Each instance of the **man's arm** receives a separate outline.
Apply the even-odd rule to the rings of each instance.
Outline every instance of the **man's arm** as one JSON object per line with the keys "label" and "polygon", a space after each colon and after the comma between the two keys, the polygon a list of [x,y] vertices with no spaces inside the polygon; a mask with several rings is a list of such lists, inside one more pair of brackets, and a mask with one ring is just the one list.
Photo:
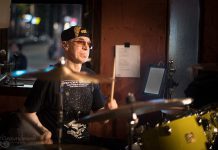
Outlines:
{"label": "man's arm", "polygon": [[37,112],[31,112],[33,113],[26,112],[24,108],[23,110],[25,111],[21,111],[23,112],[20,115],[20,117],[29,123],[40,135],[39,140],[43,141],[47,144],[51,144],[52,143],[51,138],[52,134],[47,128],[42,125],[36,113]]}

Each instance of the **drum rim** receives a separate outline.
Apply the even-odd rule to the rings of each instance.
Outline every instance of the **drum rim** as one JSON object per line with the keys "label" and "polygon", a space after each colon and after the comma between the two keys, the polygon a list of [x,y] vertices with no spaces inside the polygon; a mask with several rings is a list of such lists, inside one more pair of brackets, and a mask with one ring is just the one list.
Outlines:
{"label": "drum rim", "polygon": [[210,111],[218,109],[218,103],[210,103],[212,104],[208,104],[204,106],[200,109],[199,108],[198,114],[203,115],[209,112]]}

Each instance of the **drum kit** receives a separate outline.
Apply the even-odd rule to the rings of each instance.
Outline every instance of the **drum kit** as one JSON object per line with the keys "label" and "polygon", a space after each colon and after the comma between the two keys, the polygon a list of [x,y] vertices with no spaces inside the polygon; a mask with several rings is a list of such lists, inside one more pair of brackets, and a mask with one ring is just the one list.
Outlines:
{"label": "drum kit", "polygon": [[[183,108],[184,104],[190,99],[164,99],[160,100],[154,100],[142,102],[137,102],[132,104],[124,105],[117,109],[98,113],[88,116],[81,118],[79,122],[87,123],[96,121],[100,121],[122,117],[128,117],[135,114],[137,115],[148,114],[151,112],[162,110],[179,109],[179,113],[175,114],[171,114],[170,117],[163,118],[163,121],[157,123],[153,126],[147,125],[147,123],[143,124],[143,128],[137,136],[135,140],[131,139],[131,141],[128,145],[128,149],[135,150],[174,150],[191,150],[195,149],[204,150],[211,149],[215,150],[214,147],[215,142],[218,132],[218,109],[217,105],[211,104],[206,106],[199,110],[195,110],[188,108]],[[137,129],[142,127],[135,127],[134,117],[129,123],[129,127],[134,129],[129,129],[129,137],[132,138],[135,133]],[[136,146],[138,148],[132,148]]]}
{"label": "drum kit", "polygon": [[[194,110],[189,107],[193,100],[189,98],[183,99],[157,99],[146,101],[136,101],[129,104],[123,105],[116,109],[103,111],[80,118],[78,122],[83,123],[88,123],[97,122],[115,119],[122,117],[123,118],[128,118],[129,133],[128,145],[126,149],[133,150],[137,149],[146,150],[154,149],[157,150],[161,149],[164,150],[201,150],[212,149],[217,135],[218,121],[218,108],[216,104],[206,106],[199,110]],[[98,75],[90,75],[82,73],[74,72],[68,68],[64,64],[59,66],[51,67],[39,71],[29,72],[24,72],[18,71],[12,72],[12,77],[34,77],[46,80],[61,80],[65,79],[70,80],[77,80],[82,82],[103,83],[112,83],[114,80],[114,78],[109,78]],[[142,125],[143,129],[140,134],[137,135],[136,141],[134,141],[133,136],[138,127],[137,126],[137,116],[146,114],[157,111],[161,111],[163,113],[168,113],[168,110],[179,110],[179,113],[174,114],[170,114],[171,117],[165,117],[162,121],[157,123],[153,126]],[[62,149],[75,149],[71,146],[71,147],[63,145]],[[136,142],[139,147],[135,148],[133,146]],[[83,149],[84,147],[79,148],[78,145],[74,147],[77,149]],[[31,148],[39,149],[41,148],[36,146]],[[29,147],[22,147],[21,145],[21,150]],[[54,143],[51,147],[55,147]],[[86,148],[85,149],[89,149],[92,147]]]}
{"label": "drum kit", "polygon": [[[157,124],[153,127],[149,127],[144,130],[142,134],[142,145],[143,149],[152,149],[175,150],[173,149],[181,150],[185,149],[187,150],[196,149],[200,149],[204,150],[209,149],[213,149],[213,145],[214,143],[215,137],[217,134],[217,126],[216,126],[210,121],[214,118],[208,114],[204,114],[208,116],[207,117],[206,119],[204,115],[201,115],[201,112],[196,111],[192,110],[189,110],[184,113],[180,114],[177,116],[175,116],[175,119],[166,120],[163,122]],[[204,121],[208,124],[204,124],[202,120],[206,120]],[[210,111],[207,113],[211,113]]]}

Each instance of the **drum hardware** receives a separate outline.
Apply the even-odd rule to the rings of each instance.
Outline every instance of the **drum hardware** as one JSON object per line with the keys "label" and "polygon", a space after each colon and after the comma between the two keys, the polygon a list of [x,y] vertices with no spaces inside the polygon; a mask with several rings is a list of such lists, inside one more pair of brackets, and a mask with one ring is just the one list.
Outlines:
{"label": "drum hardware", "polygon": [[145,129],[151,128],[151,123],[149,122],[145,122],[145,126],[144,124],[142,132],[143,130],[144,132],[144,128]]}
{"label": "drum hardware", "polygon": [[136,150],[139,148],[136,148],[136,145],[139,143],[134,143],[133,141],[133,137],[135,130],[134,131],[136,124],[137,126],[138,120],[138,119],[137,115],[133,112],[130,118],[129,117],[128,129],[129,127],[129,131],[128,134],[129,132],[128,139],[128,150]]}
{"label": "drum hardware", "polygon": [[[132,150],[141,150],[141,146],[140,143],[136,142],[131,145]],[[129,148],[129,146],[127,146],[126,145],[125,150],[128,150]]]}
{"label": "drum hardware", "polygon": [[1,75],[0,73],[0,82],[6,78],[7,76],[6,72],[5,74],[3,74]]}
{"label": "drum hardware", "polygon": [[186,99],[153,99],[155,100],[143,101],[137,101],[133,103],[124,105],[119,107],[119,108],[111,110],[107,110],[99,112],[80,118],[78,122],[82,123],[86,123],[98,121],[103,121],[120,117],[129,117],[132,113],[133,111],[136,115],[140,115],[152,112],[159,111],[163,109],[167,109],[171,107],[183,107],[184,105],[184,101],[186,101]]}
{"label": "drum hardware", "polygon": [[[218,112],[215,112],[211,114],[211,120],[212,124],[216,126],[217,128],[218,126]],[[217,109],[217,111],[218,111],[218,110]]]}
{"label": "drum hardware", "polygon": [[200,127],[201,124],[202,126],[202,118],[199,116],[196,117],[196,121]]}
{"label": "drum hardware", "polygon": [[143,149],[147,149],[160,150],[158,149],[167,150],[176,150],[174,149],[180,150],[187,149],[185,150],[199,149],[206,150],[210,145],[204,132],[203,126],[198,124],[197,119],[198,115],[190,110],[186,111],[188,112],[176,116],[178,117],[173,119],[173,120],[169,119],[168,121],[158,123],[155,127],[151,128],[145,129],[143,134],[142,135],[142,145]]}
{"label": "drum hardware", "polygon": [[163,113],[162,111],[161,113],[161,119],[162,119],[161,123],[166,123],[170,120],[167,118],[167,114]]}
{"label": "drum hardware", "polygon": [[[128,121],[128,127],[129,131],[128,134],[129,132],[128,139],[128,150],[132,150],[137,149],[132,146],[134,146],[133,139],[134,132],[135,126],[136,126],[138,122],[138,118],[133,108],[130,108],[130,113],[131,113],[129,118]],[[136,101],[135,97],[133,93],[128,93],[126,100],[127,105],[128,104],[132,104],[136,102]]]}
{"label": "drum hardware", "polygon": [[[12,77],[11,75],[12,69],[14,66],[14,64],[12,63],[7,63],[7,62],[3,64],[0,64],[0,68],[2,67],[5,71],[4,76],[3,74],[0,80],[4,85],[13,86],[21,86],[25,84],[18,82],[17,83],[17,79],[16,77]],[[4,79],[4,83],[3,81]]]}
{"label": "drum hardware", "polygon": [[166,98],[171,98],[174,91],[174,88],[178,86],[180,84],[173,79],[173,77],[174,73],[175,75],[176,69],[174,65],[174,61],[172,59],[168,61],[168,65],[167,70],[168,68],[167,73],[167,87]]}
{"label": "drum hardware", "polygon": [[[2,75],[0,81],[4,80],[4,85],[15,86],[21,86],[25,84],[19,82],[18,84],[17,79],[18,78],[15,78],[10,75],[13,69],[16,69],[16,62],[11,63],[6,61],[3,62],[5,63],[0,63],[0,75],[1,73],[1,72],[5,72],[4,73],[3,77]],[[1,56],[5,57],[7,56],[7,52],[3,49],[1,50],[0,51],[0,57],[3,57]],[[1,71],[2,69],[3,71]]]}
{"label": "drum hardware", "polygon": [[172,134],[172,128],[168,126],[164,126],[160,128],[159,129],[159,134],[162,136],[168,136]]}
{"label": "drum hardware", "polygon": [[[190,98],[186,98],[183,104],[184,104],[184,107],[169,107],[168,109],[162,110],[161,111],[161,116],[162,120],[161,123],[160,123],[155,126],[161,126],[159,125],[170,123],[170,120],[175,120],[173,119],[177,118],[179,117],[175,114],[180,114],[177,112],[183,112],[181,111],[186,112],[184,111],[189,112],[191,112],[190,105],[193,101],[194,100]],[[172,130],[170,127],[167,129],[168,128],[164,129],[166,134],[171,134]],[[173,111],[171,110],[178,111],[174,114],[171,114],[173,113],[169,111]]]}
{"label": "drum hardware", "polygon": [[[155,100],[135,102],[124,105],[119,107],[119,108],[111,110],[107,110],[99,112],[81,118],[76,122],[83,123],[88,123],[98,121],[103,121],[117,118],[122,117],[127,117],[128,119],[129,130],[128,143],[128,149],[134,150],[133,149],[133,140],[132,140],[134,129],[137,123],[138,123],[137,119],[137,115],[141,115],[147,113],[158,111],[159,111],[162,109],[166,109],[172,107],[184,107],[184,103],[188,100],[186,99],[155,99]],[[140,143],[142,143],[140,138],[137,138],[137,144],[139,145],[143,145]],[[149,126],[150,125],[147,125],[147,129]],[[131,97],[127,97],[130,98],[131,100]]]}
{"label": "drum hardware", "polygon": [[[169,121],[164,123],[159,123],[155,125],[155,128],[159,129],[158,130],[159,135],[162,136],[167,136],[171,135],[172,131],[172,127],[171,129],[170,126],[166,125],[167,124],[171,121]],[[151,127],[150,129],[152,129]]]}
{"label": "drum hardware", "polygon": [[201,122],[202,125],[204,130],[207,131],[211,128],[211,126],[208,120],[203,118]]}
{"label": "drum hardware", "polygon": [[135,132],[136,136],[141,135],[147,127],[146,125],[141,125],[135,128]]}
{"label": "drum hardware", "polygon": [[199,121],[202,125],[204,129],[204,131],[206,135],[208,142],[207,147],[208,145],[208,149],[213,149],[215,142],[216,139],[218,134],[217,123],[217,104],[210,104],[205,106],[199,110]]}
{"label": "drum hardware", "polygon": [[207,142],[206,144],[207,150],[213,150],[213,145],[211,145],[211,144]]}

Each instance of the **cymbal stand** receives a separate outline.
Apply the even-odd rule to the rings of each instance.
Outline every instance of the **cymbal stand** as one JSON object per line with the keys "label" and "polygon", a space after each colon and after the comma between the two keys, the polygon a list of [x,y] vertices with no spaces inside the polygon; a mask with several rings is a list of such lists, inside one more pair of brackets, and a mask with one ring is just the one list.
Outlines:
{"label": "cymbal stand", "polygon": [[[62,138],[63,128],[62,130],[63,122],[63,91],[64,93],[63,88],[63,84],[61,78],[60,79],[60,83],[59,96],[58,111],[58,130],[57,128],[58,136],[58,149],[61,150],[62,150],[61,144]],[[63,57],[58,61],[60,61],[60,65],[64,65],[66,62],[65,63],[65,58]]]}
{"label": "cymbal stand", "polygon": [[174,88],[178,86],[178,82],[176,82],[173,78],[174,75],[176,71],[176,69],[174,65],[174,61],[173,60],[169,60],[168,62],[167,73],[167,87],[166,98],[171,98],[173,93],[175,89]]}
{"label": "cymbal stand", "polygon": [[60,85],[59,97],[58,112],[58,131],[57,129],[58,135],[58,144],[61,144],[62,135],[62,131],[63,119],[63,83],[60,81],[61,82]]}
{"label": "cymbal stand", "polygon": [[[128,134],[129,132],[128,141],[128,150],[132,150],[133,143],[133,139],[134,131],[135,127],[138,122],[138,119],[136,113],[134,113],[134,111],[133,107],[131,107],[131,111],[130,115],[131,115],[129,119],[128,127],[129,131]],[[128,104],[132,104],[136,101],[133,93],[128,93],[128,95],[126,99],[126,101]]]}
{"label": "cymbal stand", "polygon": [[132,150],[133,143],[133,139],[134,131],[135,127],[138,122],[138,119],[136,113],[135,114],[133,108],[131,108],[131,117],[129,119],[129,125],[128,123],[129,127],[129,131],[128,142],[128,150]]}
{"label": "cymbal stand", "polygon": [[14,67],[15,64],[13,63],[5,62],[4,64],[0,64],[0,66],[3,66],[5,73],[4,79],[3,77],[1,80],[5,79],[4,84],[4,85],[11,86],[23,86],[24,84],[20,82],[17,81],[17,77],[13,77],[10,75],[12,71],[13,67],[15,69],[16,69],[16,65],[15,68]]}

